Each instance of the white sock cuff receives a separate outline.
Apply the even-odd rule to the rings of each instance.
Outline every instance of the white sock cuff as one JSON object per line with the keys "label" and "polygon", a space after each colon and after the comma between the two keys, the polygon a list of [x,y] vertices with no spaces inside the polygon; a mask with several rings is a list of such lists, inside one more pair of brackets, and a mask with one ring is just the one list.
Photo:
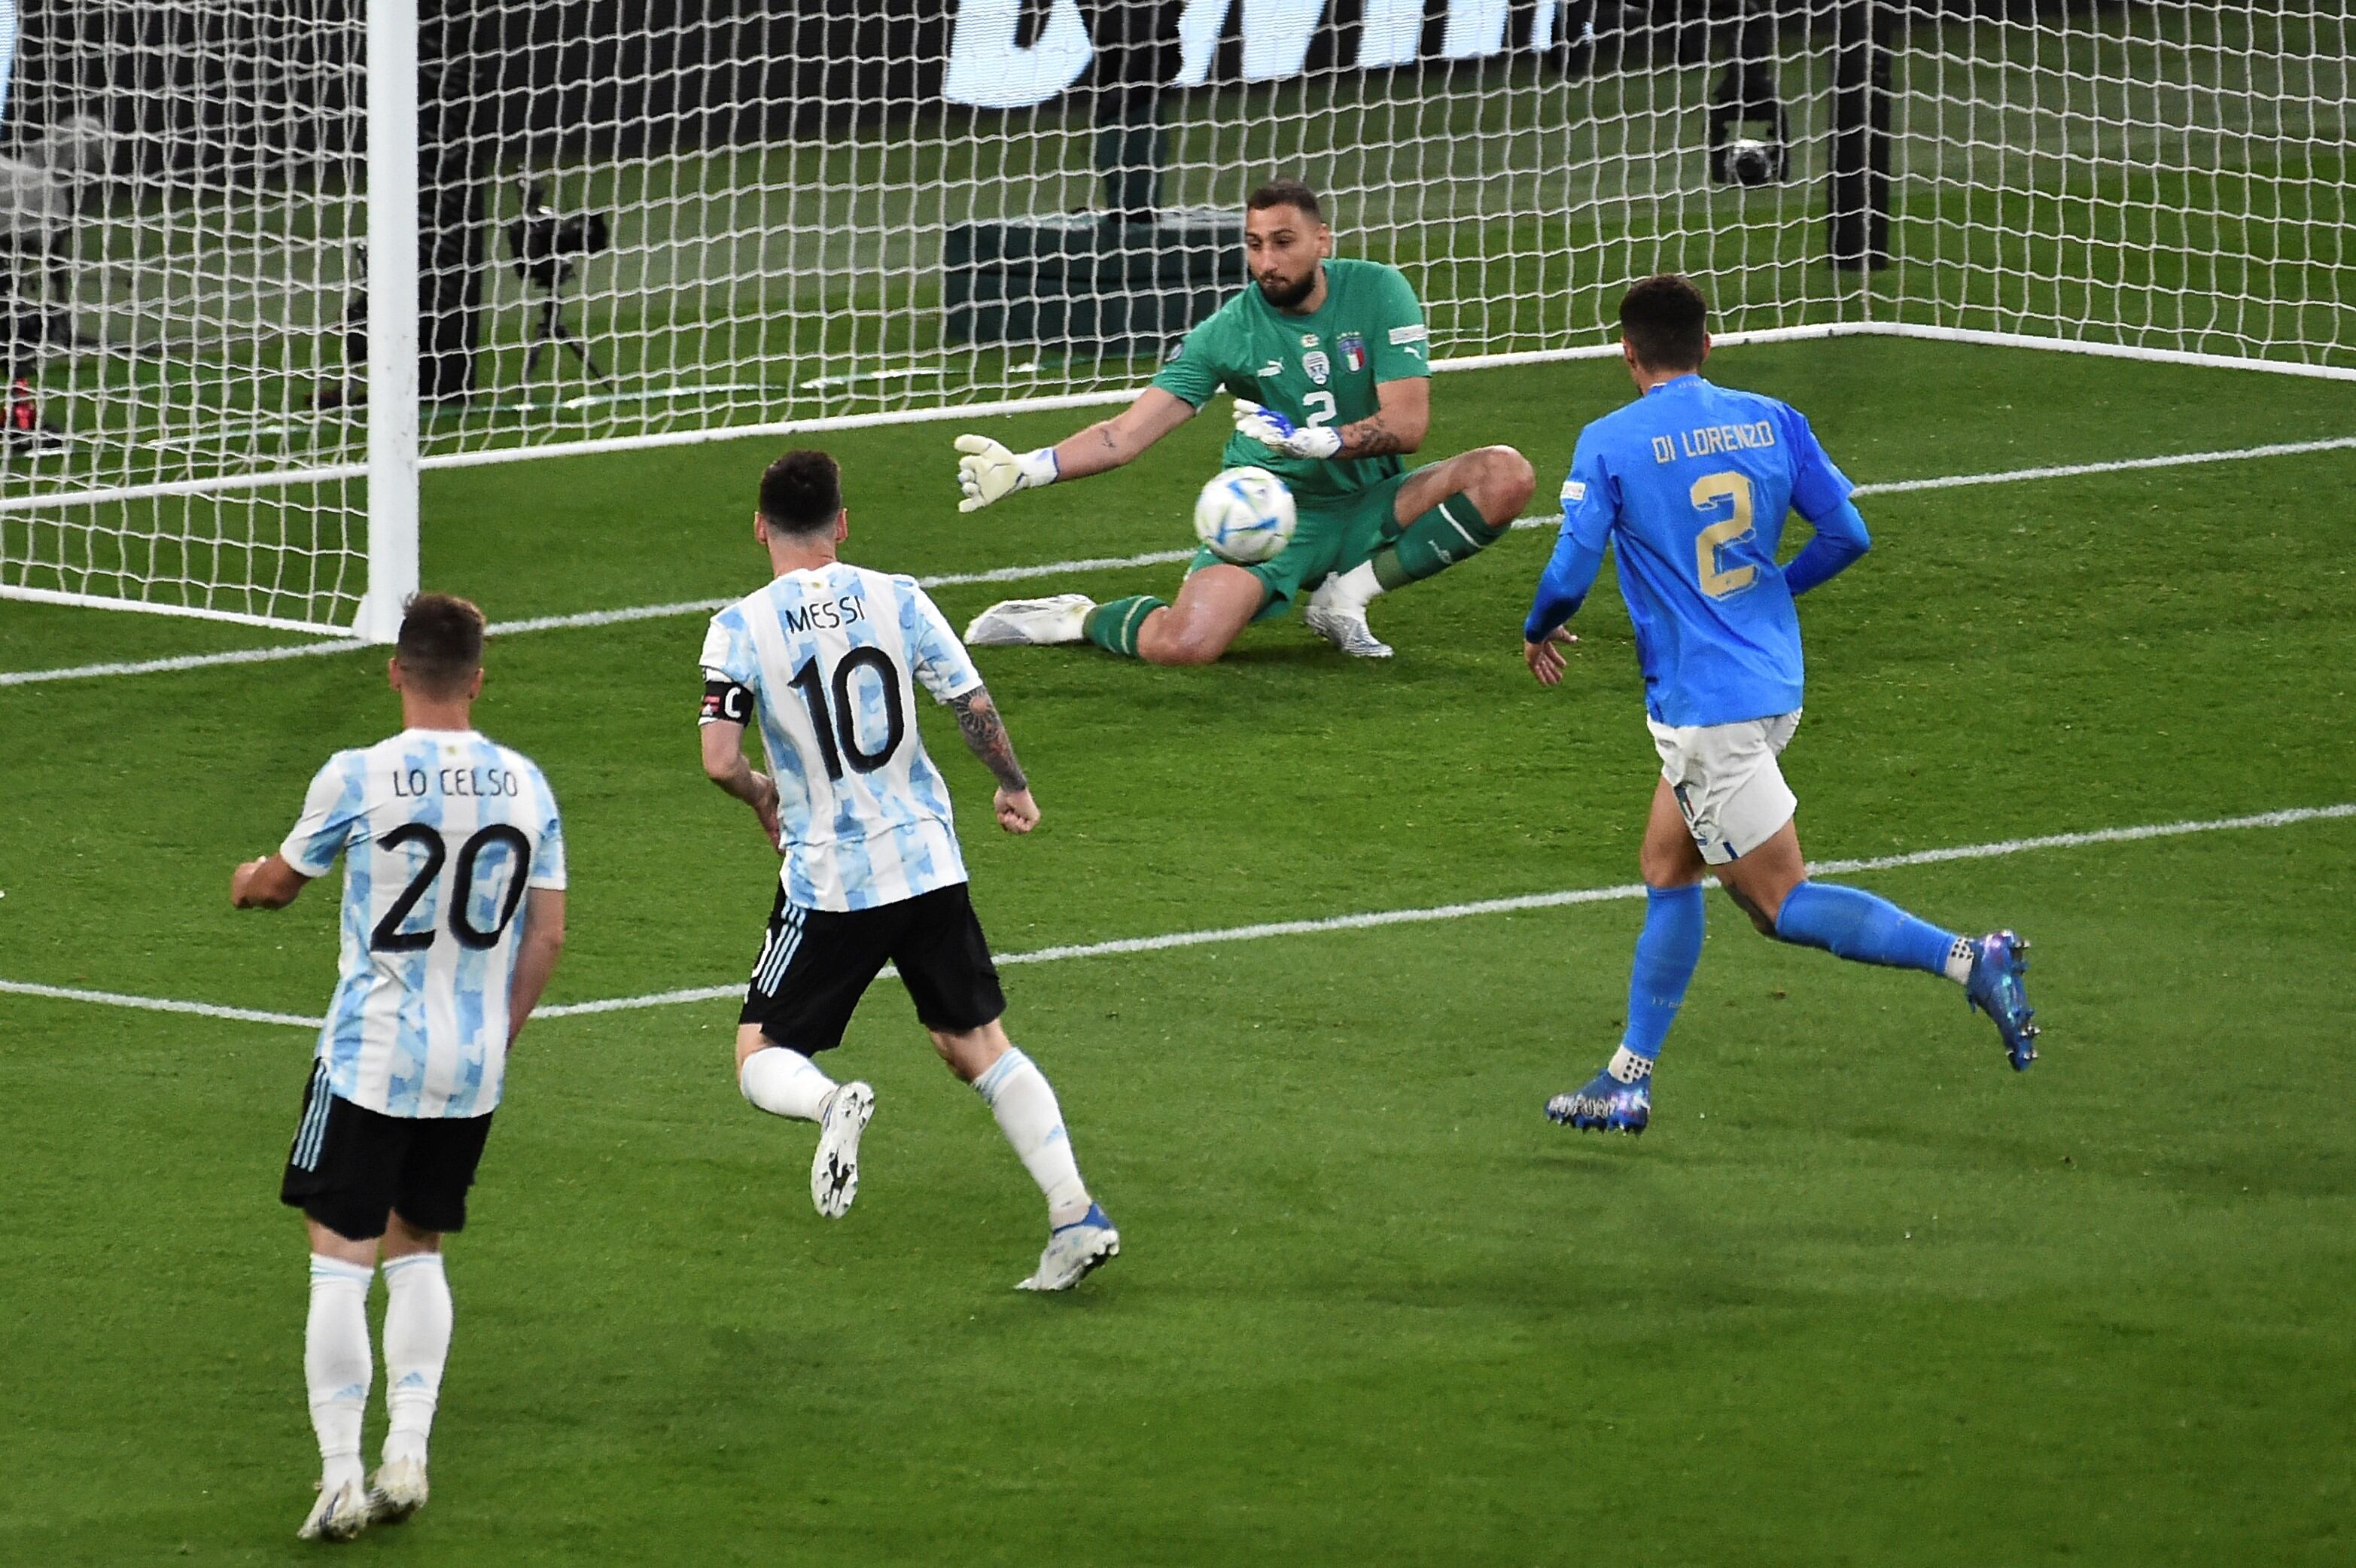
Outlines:
{"label": "white sock cuff", "polygon": [[1620,1082],[1633,1084],[1651,1076],[1655,1065],[1653,1060],[1637,1054],[1623,1044],[1618,1047],[1607,1069],[1610,1075]]}
{"label": "white sock cuff", "polygon": [[359,1285],[364,1292],[372,1280],[375,1272],[374,1265],[356,1263],[314,1252],[310,1256],[310,1275],[315,1284],[338,1282]]}
{"label": "white sock cuff", "polygon": [[444,1273],[444,1255],[436,1251],[412,1253],[384,1261],[381,1267],[389,1290],[398,1283],[421,1283],[427,1275]]}
{"label": "white sock cuff", "polygon": [[1952,941],[1944,967],[1945,977],[1958,984],[1968,984],[1976,951],[1976,945],[1969,938],[1958,936]]}
{"label": "white sock cuff", "polygon": [[738,1075],[740,1093],[757,1109],[788,1119],[817,1121],[822,1118],[825,1100],[838,1085],[808,1056],[786,1047],[769,1046],[750,1054],[740,1066]]}
{"label": "white sock cuff", "polygon": [[1001,1091],[1020,1071],[1034,1067],[1030,1058],[1018,1047],[1011,1046],[995,1062],[974,1080],[973,1087],[987,1104],[994,1106]]}
{"label": "white sock cuff", "polygon": [[1375,597],[1382,596],[1385,591],[1372,564],[1369,560],[1341,575],[1340,587],[1362,605]]}

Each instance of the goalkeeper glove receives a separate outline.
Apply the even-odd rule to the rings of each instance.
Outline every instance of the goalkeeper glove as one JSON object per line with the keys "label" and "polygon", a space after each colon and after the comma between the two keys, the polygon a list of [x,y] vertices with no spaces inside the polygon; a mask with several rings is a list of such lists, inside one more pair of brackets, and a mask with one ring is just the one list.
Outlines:
{"label": "goalkeeper glove", "polygon": [[1052,446],[1017,455],[995,440],[971,434],[957,436],[954,448],[963,455],[958,461],[958,482],[964,497],[958,505],[960,512],[972,512],[992,504],[1015,491],[1055,483],[1060,473]]}
{"label": "goalkeeper glove", "polygon": [[1298,426],[1283,414],[1240,397],[1235,400],[1235,425],[1239,433],[1280,453],[1299,458],[1329,459],[1339,456],[1344,446],[1341,432],[1326,426]]}

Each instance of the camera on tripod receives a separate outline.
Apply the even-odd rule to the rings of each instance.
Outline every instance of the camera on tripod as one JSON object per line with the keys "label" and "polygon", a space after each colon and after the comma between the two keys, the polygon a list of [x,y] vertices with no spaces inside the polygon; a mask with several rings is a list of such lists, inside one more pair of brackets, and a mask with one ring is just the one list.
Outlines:
{"label": "camera on tripod", "polygon": [[545,289],[558,289],[569,282],[579,263],[610,247],[607,218],[601,212],[560,213],[548,203],[544,183],[533,178],[525,185],[522,213],[505,227],[512,266],[526,282]]}
{"label": "camera on tripod", "polygon": [[521,213],[505,227],[511,265],[527,285],[541,292],[524,371],[529,381],[551,343],[561,343],[572,351],[590,375],[602,382],[611,380],[596,368],[585,341],[564,322],[564,289],[574,281],[582,263],[610,247],[609,225],[605,213],[593,211],[560,213],[548,201],[545,182],[534,177],[525,183]]}

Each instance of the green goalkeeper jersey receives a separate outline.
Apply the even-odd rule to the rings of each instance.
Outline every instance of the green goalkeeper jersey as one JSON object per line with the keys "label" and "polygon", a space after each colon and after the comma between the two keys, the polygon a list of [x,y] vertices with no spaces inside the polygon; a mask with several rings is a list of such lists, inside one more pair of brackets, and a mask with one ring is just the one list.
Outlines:
{"label": "green goalkeeper jersey", "polygon": [[[1199,409],[1221,388],[1276,411],[1301,425],[1345,426],[1378,413],[1377,385],[1386,381],[1429,376],[1427,335],[1419,303],[1404,276],[1392,266],[1363,260],[1326,261],[1327,298],[1314,314],[1292,314],[1269,305],[1258,285],[1248,286],[1191,331],[1152,383]],[[1258,466],[1278,474],[1304,503],[1347,498],[1403,472],[1399,455],[1321,461],[1289,457],[1237,433],[1224,449],[1226,466]]]}

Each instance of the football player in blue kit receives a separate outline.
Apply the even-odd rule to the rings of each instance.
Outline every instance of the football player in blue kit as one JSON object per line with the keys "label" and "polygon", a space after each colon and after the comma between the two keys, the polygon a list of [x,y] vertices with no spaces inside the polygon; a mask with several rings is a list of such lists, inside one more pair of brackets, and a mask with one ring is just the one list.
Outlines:
{"label": "football player in blue kit", "polygon": [[[1624,1039],[1610,1061],[1584,1088],[1548,1101],[1549,1118],[1582,1129],[1641,1133],[1648,1122],[1652,1070],[1702,950],[1705,874],[1714,875],[1762,934],[1856,961],[1944,974],[1995,1021],[2011,1066],[2023,1070],[2035,1059],[2037,1029],[2021,984],[2028,943],[2008,930],[1965,938],[1925,922],[1870,893],[1809,878],[1793,820],[1796,802],[1777,765],[1802,716],[1803,661],[1794,599],[1851,565],[1870,545],[1847,479],[1826,455],[1801,413],[1773,398],[1715,386],[1698,374],[1710,349],[1704,296],[1686,279],[1664,274],[1633,285],[1620,306],[1623,358],[1641,397],[1583,429],[1560,497],[1565,521],[1524,628],[1526,662],[1542,685],[1556,685],[1564,671],[1565,626],[1595,582],[1607,543],[1613,544],[1644,681],[1648,723],[1662,766],[1640,854],[1648,908],[1632,965]],[[1787,564],[1776,561],[1784,517],[1796,509],[1815,535]]]}

